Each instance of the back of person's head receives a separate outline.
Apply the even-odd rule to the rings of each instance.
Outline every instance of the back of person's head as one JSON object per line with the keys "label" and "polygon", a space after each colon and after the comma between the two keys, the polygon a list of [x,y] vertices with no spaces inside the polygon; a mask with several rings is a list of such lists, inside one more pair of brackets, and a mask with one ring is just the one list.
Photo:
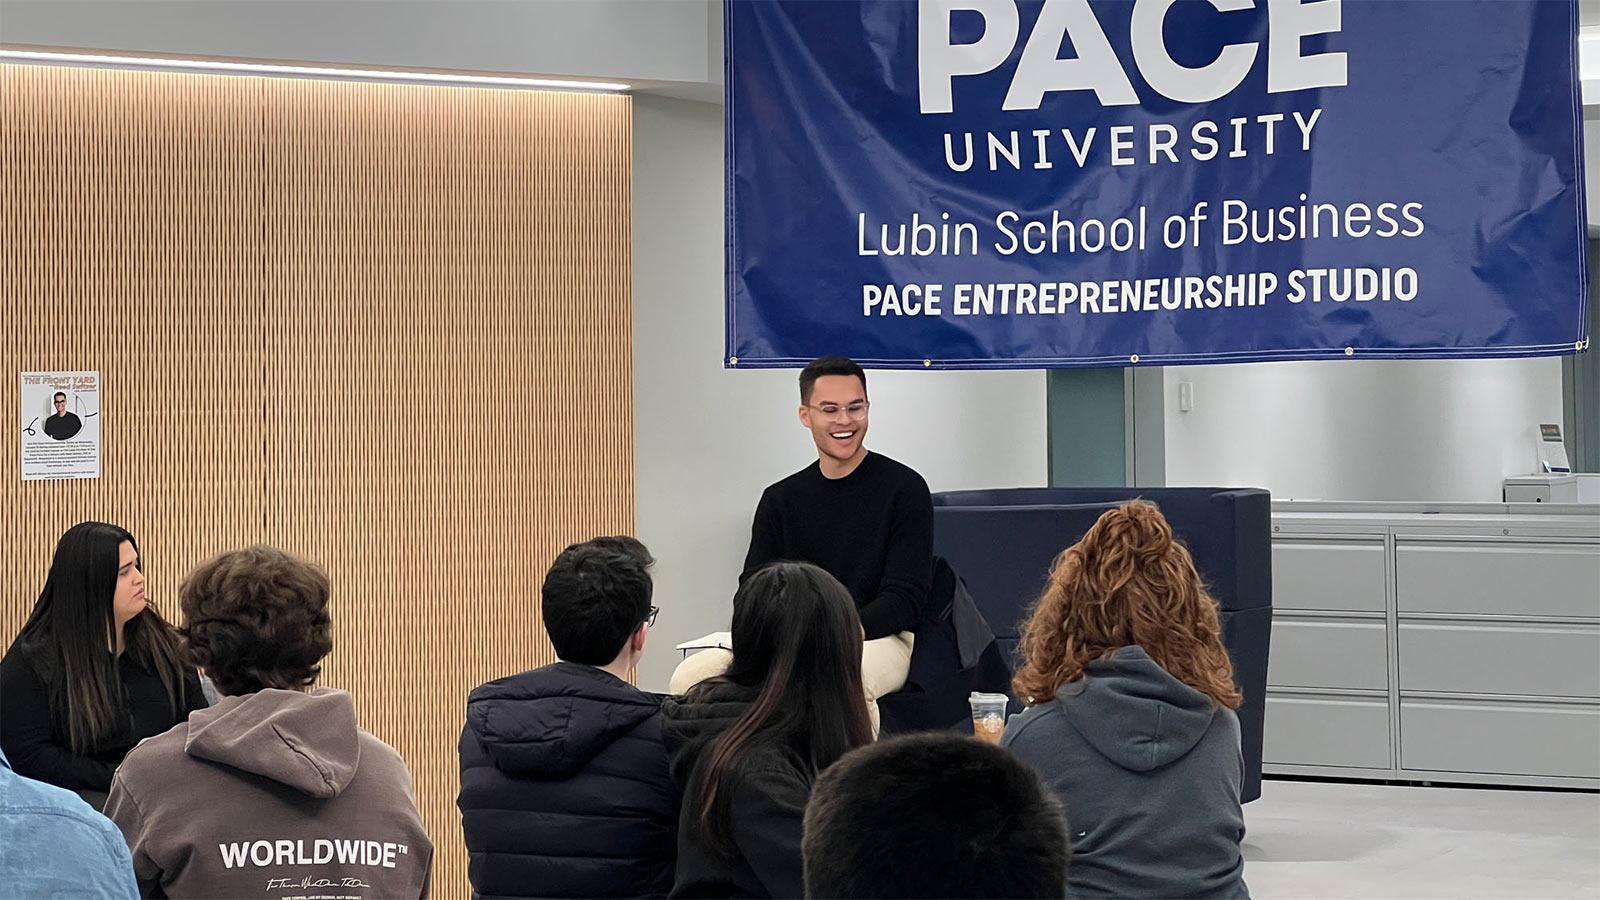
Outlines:
{"label": "back of person's head", "polygon": [[[584,543],[588,545],[605,549],[617,550],[634,556],[648,569],[657,562],[646,546],[638,538],[628,535],[607,535],[593,538]],[[571,545],[569,549],[582,545]]]}
{"label": "back of person's head", "polygon": [[850,358],[842,356],[824,356],[811,361],[799,374],[799,390],[802,404],[809,403],[813,387],[819,378],[832,375],[853,376],[859,378],[864,392],[866,388],[866,374],[862,367]]}
{"label": "back of person's head", "polygon": [[1005,749],[965,736],[940,733],[898,737],[852,752],[823,773],[815,785],[805,815],[803,850],[807,896],[820,898],[1060,898],[1066,895],[1069,841],[1065,817],[1057,799],[1032,770]]}
{"label": "back of person's head", "polygon": [[648,569],[653,560],[642,543],[627,536],[605,536],[569,546],[554,560],[542,585],[541,613],[544,625],[559,660],[603,667],[616,659],[630,637],[649,616],[653,585]]}
{"label": "back of person's head", "polygon": [[809,563],[776,562],[759,569],[744,580],[734,598],[731,631],[734,658],[724,675],[689,690],[689,701],[723,681],[755,689],[758,695],[736,722],[715,739],[693,778],[689,795],[708,845],[725,850],[731,846],[726,784],[759,748],[777,746],[798,757],[814,771],[821,771],[850,750],[872,740],[861,674],[862,630],[849,590],[825,571]]}
{"label": "back of person's head", "polygon": [[1047,585],[1024,626],[1019,650],[1024,662],[1013,680],[1017,693],[1035,704],[1053,699],[1061,686],[1082,677],[1088,663],[1109,658],[1120,646],[1137,645],[1173,677],[1212,698],[1218,705],[1237,709],[1242,701],[1222,639],[1218,605],[1207,591],[1189,553],[1154,504],[1136,499],[1104,513],[1079,541],[1061,553],[1053,564]]}
{"label": "back of person's head", "polygon": [[[46,582],[20,634],[44,664],[51,704],[66,725],[69,744],[76,753],[88,754],[122,729],[125,710],[116,700],[119,691],[112,650],[118,640],[114,603],[121,566],[121,544],[129,543],[137,554],[139,546],[131,533],[117,525],[90,521],[74,525],[58,540]],[[121,628],[124,653],[157,672],[175,715],[183,688],[181,656],[176,632],[150,604]]]}
{"label": "back of person's head", "polygon": [[315,683],[322,659],[333,649],[328,580],[318,568],[280,549],[256,546],[219,555],[194,570],[179,589],[189,659],[203,669],[223,695],[243,695],[266,689],[304,690]]}

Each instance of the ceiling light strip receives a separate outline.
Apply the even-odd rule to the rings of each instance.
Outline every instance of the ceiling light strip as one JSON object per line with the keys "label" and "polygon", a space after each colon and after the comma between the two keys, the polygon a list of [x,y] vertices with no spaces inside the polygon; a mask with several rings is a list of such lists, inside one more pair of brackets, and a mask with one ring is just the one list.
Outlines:
{"label": "ceiling light strip", "polygon": [[523,77],[295,65],[44,51],[0,50],[0,61],[13,60],[27,62],[67,64],[313,78],[326,78],[468,86],[618,92],[630,90],[630,85],[623,83]]}

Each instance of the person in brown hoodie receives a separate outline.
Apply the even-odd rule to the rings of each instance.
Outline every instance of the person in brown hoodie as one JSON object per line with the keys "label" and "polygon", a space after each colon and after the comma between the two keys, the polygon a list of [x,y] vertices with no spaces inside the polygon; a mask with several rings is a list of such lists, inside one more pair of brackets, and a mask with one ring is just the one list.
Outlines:
{"label": "person in brown hoodie", "polygon": [[321,660],[332,648],[327,578],[315,568],[275,548],[254,547],[221,555],[193,572],[179,591],[189,654],[225,696],[215,705],[131,751],[115,774],[106,812],[127,839],[142,892],[170,897],[260,897],[275,900],[366,900],[428,897],[433,849],[417,811],[408,768],[394,749],[359,727],[349,693],[315,686]]}

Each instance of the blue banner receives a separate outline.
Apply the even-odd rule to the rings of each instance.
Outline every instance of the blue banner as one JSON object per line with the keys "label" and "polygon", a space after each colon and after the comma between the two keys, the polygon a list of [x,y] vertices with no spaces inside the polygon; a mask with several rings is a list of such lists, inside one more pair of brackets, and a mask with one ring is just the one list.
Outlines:
{"label": "blue banner", "polygon": [[791,366],[837,352],[878,367],[1005,368],[1211,363],[1299,359],[1530,356],[1574,352],[1586,346],[1586,238],[1575,0],[1048,0],[1042,3],[1007,0],[731,0],[727,4],[727,366]]}

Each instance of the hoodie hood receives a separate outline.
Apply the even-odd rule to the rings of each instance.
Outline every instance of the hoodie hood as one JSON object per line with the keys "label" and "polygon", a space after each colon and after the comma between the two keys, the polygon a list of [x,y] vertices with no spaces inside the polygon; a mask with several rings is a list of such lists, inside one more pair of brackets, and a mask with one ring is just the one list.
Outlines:
{"label": "hoodie hood", "polygon": [[1063,686],[1056,696],[1068,722],[1104,757],[1121,767],[1134,772],[1147,772],[1167,765],[1187,755],[1208,731],[1218,710],[1211,698],[1176,679],[1149,657],[1144,648],[1134,645],[1120,648],[1108,659],[1089,663],[1084,677]]}
{"label": "hoodie hood", "polygon": [[281,783],[309,796],[325,799],[338,796],[353,780],[361,759],[359,730],[351,697],[346,691],[324,688],[309,693],[275,689],[222,698],[217,705],[189,714],[185,750],[189,756],[230,766]]}
{"label": "hoodie hood", "polygon": [[579,664],[562,662],[484,684],[470,694],[467,706],[467,729],[480,741],[496,768],[508,774],[565,779],[582,769],[594,757],[659,711],[661,700],[600,669]]}

